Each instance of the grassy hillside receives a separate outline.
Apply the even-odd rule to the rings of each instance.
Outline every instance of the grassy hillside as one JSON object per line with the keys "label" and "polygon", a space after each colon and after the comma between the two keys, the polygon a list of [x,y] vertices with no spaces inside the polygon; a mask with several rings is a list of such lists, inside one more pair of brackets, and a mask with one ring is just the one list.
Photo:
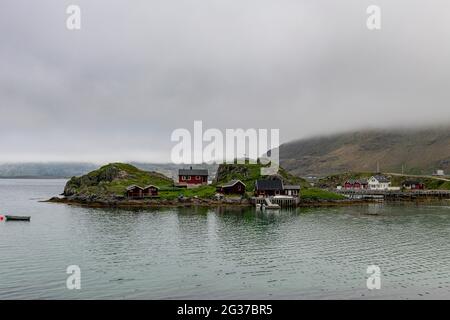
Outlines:
{"label": "grassy hillside", "polygon": [[281,165],[292,174],[303,176],[311,175],[324,176],[337,173],[354,172],[369,172],[377,170],[377,162],[380,166],[380,170],[387,172],[402,172],[402,165],[404,174],[430,174],[437,169],[443,169],[450,173],[450,127],[435,128],[416,130],[377,130],[338,134],[295,141],[280,145],[280,157]]}
{"label": "grassy hillside", "polygon": [[317,188],[308,188],[301,190],[301,199],[304,200],[310,200],[314,201],[321,200],[342,200],[346,199],[346,197],[342,195],[336,193],[321,189]]}
{"label": "grassy hillside", "polygon": [[67,196],[78,195],[86,195],[109,196],[111,195],[120,196],[124,195],[128,186],[135,184],[143,187],[147,185],[155,185],[159,187],[170,187],[173,183],[172,179],[155,172],[149,172],[141,170],[129,164],[113,163],[104,166],[98,169],[80,177],[72,177],[67,183],[63,194]]}
{"label": "grassy hillside", "polygon": [[[255,181],[262,178],[273,178],[260,176],[261,164],[224,164],[219,166],[216,179],[212,185],[207,185],[194,188],[179,188],[173,186],[173,180],[159,173],[144,171],[137,168],[129,164],[115,163],[111,163],[98,169],[80,177],[74,177],[67,182],[64,192],[64,196],[87,200],[92,199],[98,200],[100,199],[107,200],[124,196],[126,192],[126,188],[131,185],[138,185],[143,187],[147,185],[155,185],[159,187],[159,195],[160,199],[175,199],[181,195],[185,197],[196,197],[204,199],[211,198],[216,194],[216,186],[234,179],[239,179],[244,182],[247,186],[248,195],[251,195],[254,189]],[[323,190],[313,188],[303,179],[292,175],[280,168],[277,177],[281,178],[285,184],[293,184],[301,186],[301,198],[311,200],[340,200],[342,196]]]}
{"label": "grassy hillside", "polygon": [[[261,176],[260,171],[263,165],[259,164],[250,164],[221,164],[218,169],[216,178],[214,182],[216,184],[221,184],[229,181],[234,179],[238,179],[245,183],[247,187],[247,191],[253,191],[255,186],[255,180],[261,179],[270,178],[265,176]],[[284,169],[280,167],[277,177],[283,180],[284,184],[300,185],[302,188],[309,187],[309,183],[305,180],[301,178],[295,176],[289,173]]]}
{"label": "grassy hillside", "polygon": [[[234,179],[238,179],[244,182],[247,186],[247,191],[254,191],[255,183],[256,179],[268,179],[272,177],[260,176],[260,170],[262,166],[259,164],[224,164],[219,166],[215,183],[218,184],[226,182]],[[342,200],[346,198],[341,195],[325,190],[317,188],[312,188],[306,180],[295,176],[289,173],[284,169],[280,167],[277,177],[283,180],[283,184],[300,185],[301,187],[301,199],[314,201],[321,200]]]}

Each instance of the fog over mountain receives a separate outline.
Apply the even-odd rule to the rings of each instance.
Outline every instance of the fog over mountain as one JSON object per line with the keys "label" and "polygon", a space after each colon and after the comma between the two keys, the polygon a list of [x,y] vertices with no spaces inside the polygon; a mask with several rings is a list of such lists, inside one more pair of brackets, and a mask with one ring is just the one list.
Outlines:
{"label": "fog over mountain", "polygon": [[[229,1],[219,0],[198,1],[188,0],[111,1],[103,0],[49,1],[2,0],[0,15],[0,162],[88,162],[103,163],[116,161],[169,162],[172,143],[169,136],[177,128],[192,129],[194,120],[203,120],[205,128],[280,128],[281,142],[330,133],[369,128],[403,128],[448,123],[450,116],[450,59],[450,2],[445,0],[424,1],[416,0],[380,0],[375,3],[381,7],[381,30],[371,31],[366,28],[368,0],[325,1],[269,0]],[[71,3],[81,7],[81,30],[71,31],[66,28],[66,8]]]}
{"label": "fog over mountain", "polygon": [[281,165],[292,173],[303,176],[310,175],[317,175],[321,176],[331,174],[347,172],[376,172],[378,168],[383,172],[431,175],[435,170],[440,169],[450,172],[450,126],[446,127],[439,127],[417,130],[406,129],[388,130],[374,130],[351,132],[330,135],[294,141],[280,146]]}

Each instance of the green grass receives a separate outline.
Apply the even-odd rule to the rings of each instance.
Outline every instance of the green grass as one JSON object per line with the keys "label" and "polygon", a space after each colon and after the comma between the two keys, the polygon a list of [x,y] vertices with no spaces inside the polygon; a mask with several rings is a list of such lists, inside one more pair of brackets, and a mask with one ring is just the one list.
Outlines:
{"label": "green grass", "polygon": [[121,196],[125,195],[126,188],[131,185],[138,185],[142,187],[149,185],[154,185],[160,187],[170,187],[173,183],[172,179],[155,172],[149,172],[141,170],[129,164],[117,163],[113,163],[102,167],[83,176],[79,177],[74,177],[68,181],[66,188],[77,194],[92,195],[114,195]]}
{"label": "green grass", "polygon": [[[255,181],[259,179],[265,179],[266,177],[261,175],[261,168],[265,167],[265,165],[258,164],[251,164],[248,163],[244,164],[223,164],[219,166],[218,171],[218,176],[217,180],[215,184],[218,185],[228,182],[231,180],[238,179],[242,181],[246,186],[246,191],[254,191],[255,185]],[[302,178],[291,175],[287,171],[280,167],[278,171],[278,175],[282,178],[285,184],[300,185],[302,188],[310,186],[308,182]]]}
{"label": "green grass", "polygon": [[341,200],[346,199],[343,195],[337,194],[326,190],[315,188],[306,188],[301,190],[301,199],[304,200]]}
{"label": "green grass", "polygon": [[[216,184],[201,186],[194,188],[187,188],[173,187],[173,180],[159,173],[143,171],[129,164],[114,163],[102,167],[84,176],[72,179],[68,182],[68,186],[77,193],[85,195],[108,196],[113,195],[120,196],[124,196],[128,186],[133,185],[138,185],[142,187],[149,185],[154,185],[159,187],[159,199],[173,200],[181,196],[188,198],[197,197],[203,199],[208,199],[213,198],[216,193],[216,186],[234,179],[239,179],[245,183],[247,187],[247,192],[246,196],[252,196],[256,179],[265,178],[260,175],[261,164],[226,164],[221,166],[220,170],[219,180]],[[340,200],[345,198],[343,196],[324,190],[316,188],[310,188],[308,183],[302,179],[291,175],[281,168],[277,174],[282,177],[286,184],[296,184],[301,186],[301,198],[307,200]]]}
{"label": "green grass", "polygon": [[212,198],[216,193],[216,187],[209,185],[207,186],[201,186],[194,188],[170,188],[160,189],[159,194],[160,199],[164,199],[171,200],[176,198],[181,195],[185,197],[190,198],[196,196],[199,198],[205,199]]}

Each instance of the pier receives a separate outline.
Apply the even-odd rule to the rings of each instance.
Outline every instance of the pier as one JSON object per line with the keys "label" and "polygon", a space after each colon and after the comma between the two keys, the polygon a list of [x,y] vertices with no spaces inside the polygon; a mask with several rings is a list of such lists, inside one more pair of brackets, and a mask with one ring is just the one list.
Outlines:
{"label": "pier", "polygon": [[409,191],[387,190],[334,190],[332,191],[346,196],[352,199],[374,199],[397,200],[408,200],[431,199],[450,199],[450,190],[415,190]]}
{"label": "pier", "polygon": [[299,201],[299,197],[285,196],[275,196],[265,197],[259,196],[261,197],[253,197],[251,202],[255,205],[259,204],[261,205],[265,205],[266,203],[266,199],[270,199],[268,200],[273,204],[277,204],[282,208],[292,207],[296,207]]}

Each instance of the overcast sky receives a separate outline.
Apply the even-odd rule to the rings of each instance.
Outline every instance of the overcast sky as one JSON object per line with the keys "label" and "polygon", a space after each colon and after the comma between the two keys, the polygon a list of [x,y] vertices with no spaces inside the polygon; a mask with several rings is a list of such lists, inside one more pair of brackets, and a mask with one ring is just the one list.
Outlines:
{"label": "overcast sky", "polygon": [[[176,127],[192,129],[194,120],[203,120],[205,128],[279,128],[281,142],[321,134],[367,127],[413,126],[450,122],[450,1],[376,0],[313,0],[123,0],[49,1],[0,0],[0,161],[130,161],[164,162],[170,160],[171,134]],[[69,31],[66,27],[66,9],[71,3],[81,6],[81,30]],[[381,6],[381,30],[371,31],[366,28],[367,7],[372,4]]]}

